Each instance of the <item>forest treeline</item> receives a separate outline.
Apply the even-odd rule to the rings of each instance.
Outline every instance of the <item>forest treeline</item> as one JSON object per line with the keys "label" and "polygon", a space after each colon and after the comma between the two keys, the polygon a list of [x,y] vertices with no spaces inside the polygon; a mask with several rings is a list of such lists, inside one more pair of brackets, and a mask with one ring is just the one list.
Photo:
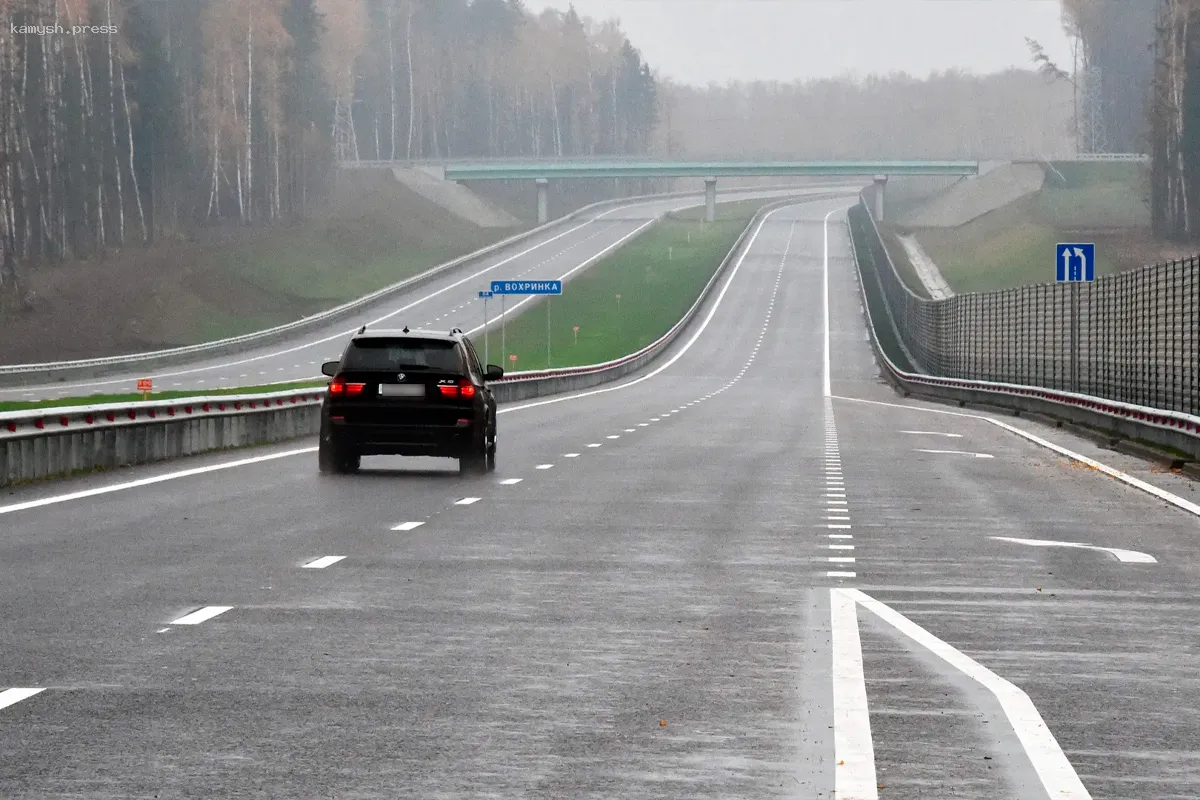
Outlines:
{"label": "forest treeline", "polygon": [[615,22],[592,24],[572,12],[532,15],[519,0],[0,0],[0,282],[16,280],[16,263],[80,257],[211,220],[268,221],[303,211],[320,196],[335,160],[482,156],[486,157],[645,153],[651,138],[658,103],[652,71]]}
{"label": "forest treeline", "polygon": [[1071,132],[1072,96],[1070,88],[1029,70],[1014,70],[984,76],[949,70],[921,80],[904,74],[777,83],[759,82],[702,88],[665,84],[656,143],[663,152],[691,157],[744,157],[834,159],[876,158],[949,159],[1035,158],[1068,154],[1075,149]]}

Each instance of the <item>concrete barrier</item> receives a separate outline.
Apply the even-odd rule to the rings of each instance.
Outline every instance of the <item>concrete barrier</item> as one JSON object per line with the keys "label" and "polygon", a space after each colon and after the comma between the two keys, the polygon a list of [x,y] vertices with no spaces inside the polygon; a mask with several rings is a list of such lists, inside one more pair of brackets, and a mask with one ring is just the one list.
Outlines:
{"label": "concrete barrier", "polygon": [[[320,425],[320,408],[325,392],[324,387],[242,395],[220,395],[161,400],[0,412],[0,486],[80,472],[143,464],[223,449],[269,444],[318,434]],[[744,249],[748,235],[771,210],[797,202],[794,197],[763,206],[744,230],[686,314],[662,337],[635,353],[602,364],[511,374],[491,385],[498,404],[580,390],[616,381],[644,368],[664,353],[692,322],[731,263]]]}

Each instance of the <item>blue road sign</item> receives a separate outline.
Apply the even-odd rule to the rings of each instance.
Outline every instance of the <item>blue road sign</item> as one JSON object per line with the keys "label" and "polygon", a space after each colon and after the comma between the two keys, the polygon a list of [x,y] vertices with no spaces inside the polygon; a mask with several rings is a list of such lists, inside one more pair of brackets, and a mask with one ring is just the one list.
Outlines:
{"label": "blue road sign", "polygon": [[493,296],[493,291],[478,291],[478,297],[483,299],[487,299]]}
{"label": "blue road sign", "polygon": [[1056,281],[1061,282],[1090,282],[1095,280],[1095,245],[1091,243],[1061,243],[1056,246]]}
{"label": "blue road sign", "polygon": [[562,295],[562,280],[550,280],[548,281],[491,281],[491,293],[505,295],[513,294],[524,295]]}

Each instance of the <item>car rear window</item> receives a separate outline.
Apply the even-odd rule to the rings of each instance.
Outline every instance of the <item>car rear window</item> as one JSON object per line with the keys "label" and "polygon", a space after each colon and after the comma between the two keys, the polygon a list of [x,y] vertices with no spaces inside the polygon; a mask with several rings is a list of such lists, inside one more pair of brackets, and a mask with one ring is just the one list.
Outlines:
{"label": "car rear window", "polygon": [[415,371],[424,370],[463,373],[462,361],[454,342],[442,340],[428,340],[408,338],[402,339],[373,338],[354,341],[346,352],[341,368],[345,370],[387,371],[411,370]]}

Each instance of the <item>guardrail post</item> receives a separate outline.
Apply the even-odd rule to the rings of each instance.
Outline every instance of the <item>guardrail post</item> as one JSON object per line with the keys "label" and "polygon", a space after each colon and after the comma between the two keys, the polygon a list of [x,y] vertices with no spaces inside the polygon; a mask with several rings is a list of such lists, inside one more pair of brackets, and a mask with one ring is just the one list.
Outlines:
{"label": "guardrail post", "polygon": [[883,223],[885,219],[885,190],[888,180],[888,175],[877,175],[874,177],[875,195],[875,218],[878,223]]}
{"label": "guardrail post", "polygon": [[537,203],[538,225],[545,225],[548,221],[548,179],[544,178],[537,178],[535,182],[537,189]]}
{"label": "guardrail post", "polygon": [[717,177],[708,177],[705,179],[706,213],[705,218],[706,222],[711,223],[715,221],[716,205],[716,191]]}
{"label": "guardrail post", "polygon": [[1079,282],[1070,284],[1070,391],[1079,392]]}

